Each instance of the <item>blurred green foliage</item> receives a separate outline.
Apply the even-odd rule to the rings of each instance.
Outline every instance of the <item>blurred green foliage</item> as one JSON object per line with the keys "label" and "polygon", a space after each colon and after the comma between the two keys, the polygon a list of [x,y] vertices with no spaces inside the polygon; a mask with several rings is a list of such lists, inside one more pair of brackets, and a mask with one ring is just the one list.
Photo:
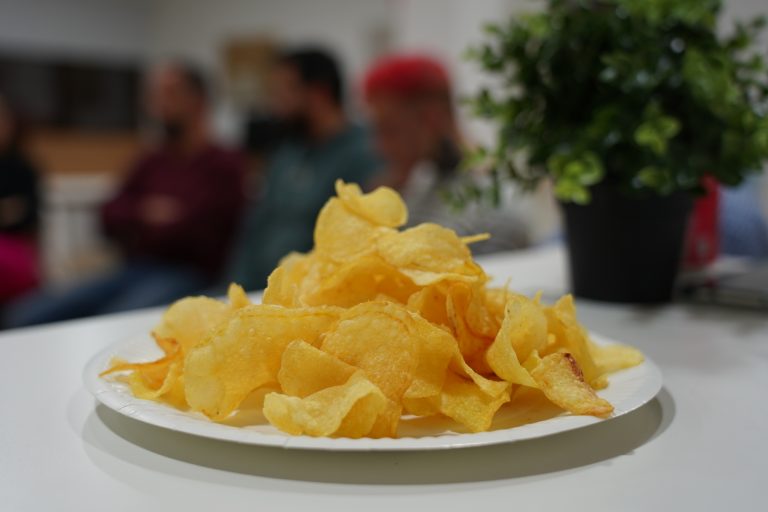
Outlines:
{"label": "blurred green foliage", "polygon": [[[649,191],[665,195],[677,190],[699,190],[702,176],[709,173],[726,186],[738,184],[747,173],[759,170],[768,153],[768,71],[764,58],[755,51],[755,43],[766,22],[761,18],[738,24],[729,36],[718,36],[716,25],[721,8],[720,0],[550,0],[543,12],[515,17],[505,24],[488,26],[486,42],[468,53],[484,71],[498,78],[500,85],[482,90],[469,101],[474,115],[495,121],[499,127],[495,147],[480,148],[468,158],[467,164],[492,169],[494,188],[505,177],[532,188],[544,176],[552,176],[557,197],[565,201],[589,203],[591,186],[606,180],[632,195]],[[498,191],[471,191],[465,197],[498,197]]]}

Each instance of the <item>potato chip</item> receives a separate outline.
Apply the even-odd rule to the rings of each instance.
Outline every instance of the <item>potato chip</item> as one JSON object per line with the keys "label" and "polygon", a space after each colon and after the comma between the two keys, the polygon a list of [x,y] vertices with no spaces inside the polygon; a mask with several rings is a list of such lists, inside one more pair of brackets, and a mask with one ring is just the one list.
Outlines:
{"label": "potato chip", "polygon": [[451,369],[458,375],[473,381],[485,394],[493,397],[497,397],[509,391],[511,385],[504,381],[496,380],[482,376],[467,364],[458,353],[452,363]]}
{"label": "potato chip", "polygon": [[533,301],[521,295],[510,294],[507,299],[505,310],[505,316],[496,338],[486,354],[486,360],[495,374],[510,383],[536,387],[536,383],[522,363],[535,351],[545,347],[547,342],[547,324],[546,319],[539,305]]}
{"label": "potato chip", "polygon": [[507,287],[502,288],[483,288],[483,299],[482,303],[487,310],[487,314],[495,319],[495,322],[500,326],[505,314],[506,302],[509,296],[510,292]]}
{"label": "potato chip", "polygon": [[585,380],[580,368],[574,357],[570,353],[558,352],[542,358],[539,364],[531,371],[531,375],[537,383],[539,388],[553,403],[574,414],[585,415],[605,416],[613,412],[613,406],[605,400],[599,397]]}
{"label": "potato chip", "polygon": [[[379,412],[370,431],[367,435],[373,438],[396,437],[399,423],[402,415],[403,409],[402,405],[388,400],[385,408]],[[343,423],[340,432],[346,431],[352,427]],[[354,437],[347,433],[347,437]],[[349,420],[345,417],[345,423]]]}
{"label": "potato chip", "polygon": [[153,330],[159,338],[175,339],[181,346],[181,350],[185,352],[204,340],[208,333],[226,319],[231,311],[228,305],[220,301],[206,297],[199,296],[184,298],[171,305],[163,315],[160,324]]}
{"label": "potato chip", "polygon": [[358,401],[350,410],[335,433],[336,437],[346,437],[350,438],[369,437],[374,438],[395,437],[401,414],[401,407],[385,397],[383,408],[378,394],[370,396]]}
{"label": "potato chip", "polygon": [[153,334],[155,340],[159,347],[163,350],[164,354],[162,358],[153,361],[142,363],[132,363],[117,359],[113,361],[110,368],[100,373],[100,376],[104,376],[118,372],[129,371],[133,371],[144,372],[148,385],[157,389],[165,378],[165,372],[172,362],[176,360],[180,352],[180,345],[174,340],[160,338],[155,334]]}
{"label": "potato chip", "polygon": [[[422,342],[422,357],[413,382],[403,397],[403,405],[409,413],[422,416],[444,414],[474,431],[488,423],[497,409],[509,399],[510,386],[504,382],[490,380],[476,373],[464,360],[458,349],[458,345],[449,333],[419,317],[414,317],[414,324],[420,339],[428,342]],[[471,408],[462,413],[461,408],[470,404]]]}
{"label": "potato chip", "polygon": [[398,402],[410,385],[419,362],[419,343],[407,328],[408,314],[404,307],[387,302],[367,302],[354,307],[344,312],[335,328],[326,335],[321,348],[345,362],[364,371],[368,379],[380,388],[388,398]]}
{"label": "potato chip", "polygon": [[547,319],[547,329],[555,338],[555,342],[547,347],[543,354],[548,354],[558,351],[564,351],[569,353],[574,357],[582,371],[585,379],[590,385],[595,386],[600,376],[600,372],[595,363],[590,352],[588,343],[589,339],[587,334],[576,318],[576,312],[572,295],[568,294],[559,299],[554,306],[543,308]]}
{"label": "potato chip", "polygon": [[479,242],[485,241],[490,239],[491,237],[490,233],[479,233],[479,234],[461,237],[460,239],[464,244],[468,245]]}
{"label": "potato chip", "polygon": [[[143,369],[138,369],[133,371],[128,380],[129,385],[133,394],[138,398],[153,400],[161,398],[173,392],[173,396],[169,401],[174,402],[178,406],[185,403],[183,392],[183,381],[179,380],[182,378],[183,360],[179,359],[174,359],[154,377],[151,370]],[[157,387],[157,380],[161,379],[159,385]]]}
{"label": "potato chip", "polygon": [[279,266],[268,276],[268,283],[262,298],[262,303],[267,304],[281,305],[287,307],[299,307],[303,305],[300,299],[302,284],[308,273],[313,262],[310,255],[291,253],[280,261]]}
{"label": "potato chip", "polygon": [[364,217],[359,216],[347,208],[342,201],[333,197],[322,209],[318,217],[314,235],[316,253],[333,261],[343,262],[355,257],[373,253],[375,249],[375,243],[378,238],[390,232],[395,233],[393,229],[378,225]]}
{"label": "potato chip", "polygon": [[202,296],[184,298],[177,301],[170,306],[163,315],[160,323],[154,330],[156,340],[169,339],[179,343],[182,352],[185,353],[197,344],[203,341],[211,331],[223,322],[236,310],[251,304],[242,287],[234,283],[229,286],[228,292],[229,304],[210,298]]}
{"label": "potato chip", "polygon": [[448,317],[446,306],[447,297],[443,287],[438,285],[429,285],[412,294],[408,299],[407,304],[408,309],[418,314],[423,318],[437,325],[445,326],[448,329],[451,325],[451,321]]}
{"label": "potato chip", "polygon": [[307,305],[333,305],[343,307],[351,307],[361,303],[374,300],[380,295],[384,295],[398,302],[405,302],[417,289],[413,282],[374,254],[354,259],[349,262],[337,266],[326,279],[321,279],[317,286],[302,295],[302,301]]}
{"label": "potato chip", "polygon": [[547,321],[543,310],[537,301],[529,299],[523,295],[509,294],[505,308],[505,322],[508,317],[514,329],[511,340],[514,349],[520,360],[526,360],[532,352],[541,350],[546,346],[548,337]]}
{"label": "potato chip", "polygon": [[[382,391],[367,379],[362,372],[356,372],[344,384],[325,388],[304,398],[300,398],[272,392],[265,397],[263,411],[269,422],[285,432],[296,435],[352,437],[353,438],[366,436],[373,430],[379,416],[394,417],[387,409],[397,409],[396,405],[389,401]],[[393,429],[390,435],[395,434]]]}
{"label": "potato chip", "polygon": [[179,386],[183,373],[183,364],[182,349],[179,343],[172,339],[166,338],[160,338],[157,334],[153,334],[157,345],[164,351],[164,356],[157,360],[144,363],[130,363],[119,360],[113,360],[111,367],[99,375],[104,376],[119,372],[130,371],[128,383],[134,396],[145,399],[156,400],[172,393],[173,396],[167,397],[171,402],[180,407],[185,405],[183,391]]}
{"label": "potato chip", "polygon": [[228,297],[229,305],[231,310],[236,310],[248,306],[252,304],[245,291],[241,286],[235,283],[231,283],[228,288]]}
{"label": "potato chip", "polygon": [[204,340],[214,328],[224,322],[234,311],[251,303],[241,286],[232,283],[228,289],[229,305],[207,297],[189,297],[178,301],[170,306],[153,332],[156,343],[165,353],[164,357],[156,361],[138,364],[116,363],[101,375],[124,371],[131,371],[128,381],[134,395],[144,399],[164,399],[182,407],[186,405],[183,382],[184,354],[193,347]]}
{"label": "potato chip", "polygon": [[627,345],[618,344],[602,345],[598,345],[588,339],[588,343],[589,351],[597,367],[598,371],[601,375],[636,366],[640,364],[644,361],[644,355],[637,349]]}
{"label": "potato chip", "polygon": [[418,362],[410,385],[404,394],[403,401],[409,400],[434,399],[441,393],[448,370],[455,360],[459,356],[457,343],[450,333],[416,315],[409,313],[403,316],[410,335],[416,340],[418,351]]}
{"label": "potato chip", "polygon": [[489,294],[484,288],[477,286],[471,286],[470,293],[465,307],[464,316],[467,327],[475,334],[482,337],[494,339],[497,335],[504,317],[504,310],[506,302],[506,292],[498,310],[495,309],[495,302],[496,298]]}
{"label": "potato chip", "polygon": [[284,349],[292,341],[300,339],[312,344],[317,344],[322,334],[328,331],[338,320],[340,313],[338,309],[329,307],[307,308],[288,308],[272,305],[253,305],[237,311],[227,323],[221,327],[203,343],[190,350],[185,359],[185,393],[190,407],[201,412],[214,419],[225,419],[247,395],[259,387],[276,381]]}
{"label": "potato chip", "polygon": [[425,286],[444,280],[471,282],[483,282],[487,279],[483,271],[472,259],[469,249],[452,230],[430,223],[425,223],[401,232],[391,231],[381,234],[374,240],[380,256],[390,264],[396,267],[418,285]]}
{"label": "potato chip", "polygon": [[449,289],[446,299],[446,310],[452,328],[458,342],[461,353],[470,366],[480,373],[490,373],[490,368],[485,360],[485,353],[493,342],[493,338],[480,335],[473,331],[469,326],[467,315],[473,298],[473,292],[471,287],[465,283],[455,283]]}
{"label": "potato chip", "polygon": [[358,369],[323,351],[302,340],[297,340],[290,343],[285,349],[283,353],[277,380],[285,394],[302,398],[326,388],[344,384]]}
{"label": "potato chip", "polygon": [[488,430],[495,414],[500,407],[510,399],[508,386],[504,387],[505,391],[495,396],[490,395],[486,393],[472,381],[462,378],[455,374],[449,374],[446,380],[445,386],[440,398],[440,412],[467,427],[471,432],[479,432]]}
{"label": "potato chip", "polygon": [[336,183],[336,190],[338,198],[343,202],[344,206],[360,217],[364,218],[376,225],[396,228],[406,224],[408,217],[408,212],[405,204],[397,192],[388,187],[380,187],[368,194],[363,194],[359,186],[355,184],[346,184],[339,179]]}

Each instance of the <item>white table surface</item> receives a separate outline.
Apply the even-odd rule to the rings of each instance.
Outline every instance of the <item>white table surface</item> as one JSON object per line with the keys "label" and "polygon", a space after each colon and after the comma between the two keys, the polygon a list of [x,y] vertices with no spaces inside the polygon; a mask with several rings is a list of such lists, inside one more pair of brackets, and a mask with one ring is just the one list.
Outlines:
{"label": "white table surface", "polygon": [[[96,405],[81,383],[81,370],[89,358],[107,344],[148,331],[160,316],[157,309],[0,333],[0,511],[65,510],[147,511],[248,510],[422,510],[426,511],[511,510],[765,510],[768,487],[768,319],[766,314],[686,305],[646,308],[579,302],[579,315],[590,329],[635,344],[654,359],[664,371],[665,387],[655,400],[625,417],[549,438],[495,447],[419,453],[321,453],[241,446],[182,435],[145,425]],[[550,299],[563,291],[565,280],[563,252],[557,248],[497,256],[483,260],[488,272],[501,279],[512,277],[512,288],[528,292],[541,288]]]}

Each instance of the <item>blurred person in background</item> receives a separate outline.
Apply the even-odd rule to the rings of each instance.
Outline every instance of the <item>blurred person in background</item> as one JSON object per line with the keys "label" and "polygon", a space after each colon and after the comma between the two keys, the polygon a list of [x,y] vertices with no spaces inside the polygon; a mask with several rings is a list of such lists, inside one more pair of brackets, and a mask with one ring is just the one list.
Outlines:
{"label": "blurred person in background", "polygon": [[498,209],[480,204],[470,204],[461,212],[452,211],[441,193],[465,186],[473,177],[458,171],[466,146],[457,123],[453,103],[451,83],[447,72],[441,63],[431,57],[418,55],[393,55],[380,60],[366,73],[363,83],[363,90],[374,135],[376,148],[386,163],[386,171],[376,184],[390,186],[400,192],[409,209],[409,226],[424,222],[434,222],[453,228],[462,235],[489,232],[492,236],[491,240],[473,245],[473,252],[489,252],[520,248],[528,244],[527,230],[520,216],[506,204]]}
{"label": "blurred person in background", "polygon": [[349,121],[344,108],[344,88],[341,70],[335,59],[324,50],[307,48],[286,53],[280,57],[271,77],[271,106],[274,116],[282,126],[285,139],[272,155],[268,164],[261,199],[250,208],[231,268],[229,278],[250,289],[263,288],[269,274],[283,256],[292,251],[307,251],[312,247],[314,222],[322,206],[334,193],[334,183],[338,179],[365,185],[381,165],[374,155],[365,130]]}
{"label": "blurred person in background", "polygon": [[36,287],[38,283],[37,230],[39,194],[38,189],[38,172],[24,151],[19,117],[12,110],[4,97],[0,94],[0,306],[12,299]]}
{"label": "blurred person in background", "polygon": [[218,279],[239,220],[243,203],[243,163],[240,156],[215,144],[209,130],[209,106],[206,82],[200,72],[182,63],[174,63],[160,67],[150,74],[147,86],[147,113],[160,134],[157,145],[139,157],[116,196],[102,207],[102,222],[105,233],[121,251],[124,261],[119,268],[73,289],[30,296],[9,308],[6,321],[11,326],[28,325],[163,304],[189,294],[199,293]]}

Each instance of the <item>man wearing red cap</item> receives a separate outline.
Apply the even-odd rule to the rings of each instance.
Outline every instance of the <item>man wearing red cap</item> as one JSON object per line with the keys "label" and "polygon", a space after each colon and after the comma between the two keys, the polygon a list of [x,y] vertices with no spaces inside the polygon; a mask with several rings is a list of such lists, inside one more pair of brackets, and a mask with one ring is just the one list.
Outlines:
{"label": "man wearing red cap", "polygon": [[482,252],[519,248],[527,244],[528,238],[527,231],[516,214],[507,208],[498,210],[479,204],[471,205],[461,213],[453,213],[444,202],[440,192],[464,186],[474,177],[456,171],[463,156],[464,143],[455,117],[450,79],[444,67],[433,58],[419,55],[400,55],[383,58],[368,71],[363,82],[363,90],[370,117],[376,148],[387,164],[387,171],[378,183],[393,187],[401,193],[410,210],[410,223],[435,222],[454,228],[462,235],[488,231],[494,238],[473,248]]}

